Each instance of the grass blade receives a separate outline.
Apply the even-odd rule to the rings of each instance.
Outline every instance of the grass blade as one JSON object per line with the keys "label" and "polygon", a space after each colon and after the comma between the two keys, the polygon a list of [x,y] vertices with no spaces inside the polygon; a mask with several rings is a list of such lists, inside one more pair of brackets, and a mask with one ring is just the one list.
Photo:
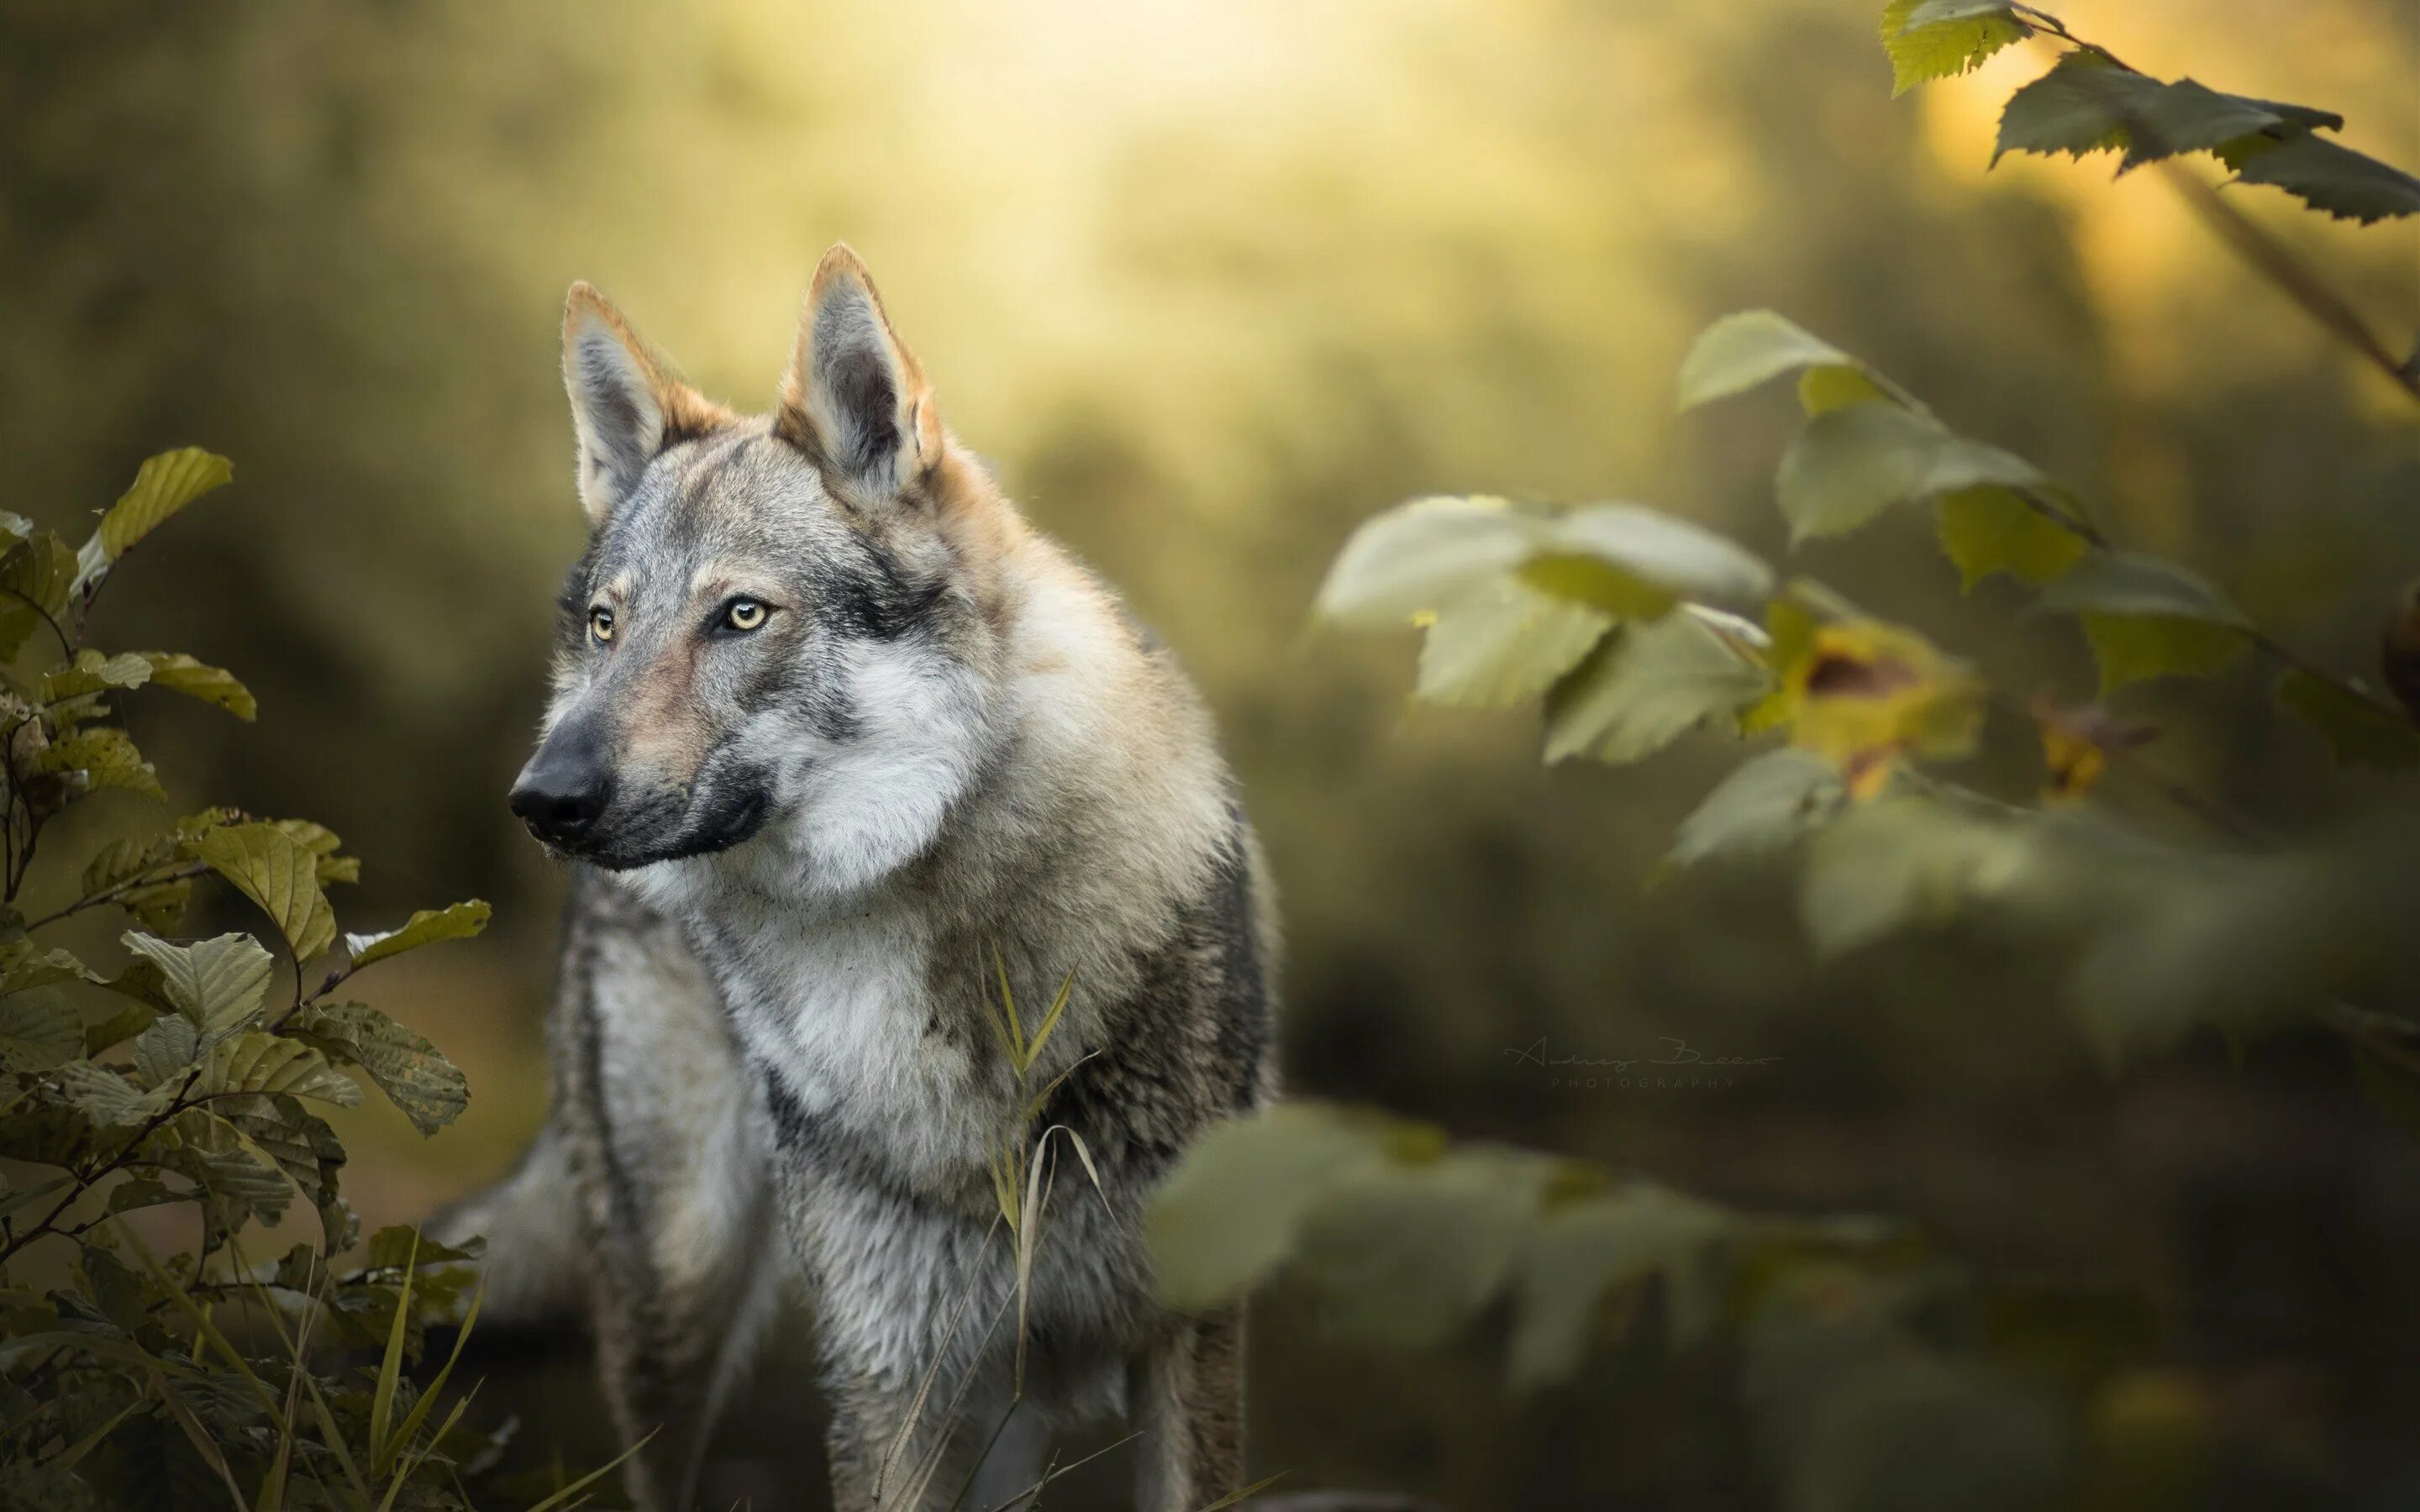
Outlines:
{"label": "grass blade", "polygon": [[384,1477],[395,1455],[392,1428],[395,1399],[399,1392],[402,1364],[409,1329],[409,1316],[419,1234],[415,1229],[400,1282],[394,1320],[380,1367],[372,1401],[369,1426],[371,1473],[373,1479]]}

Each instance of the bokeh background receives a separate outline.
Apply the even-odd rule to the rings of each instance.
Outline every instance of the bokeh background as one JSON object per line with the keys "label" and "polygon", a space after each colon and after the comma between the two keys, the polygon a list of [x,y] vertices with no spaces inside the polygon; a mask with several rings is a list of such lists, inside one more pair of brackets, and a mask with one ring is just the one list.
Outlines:
{"label": "bokeh background", "polygon": [[[499,1173],[545,1111],[541,1016],[561,881],[504,811],[540,706],[552,593],[581,536],[555,341],[565,285],[596,281],[708,393],[751,409],[769,399],[807,271],[836,238],[865,255],[953,422],[1039,522],[1119,583],[1206,686],[1285,894],[1290,1086],[1606,1161],[1747,1206],[1902,1212],[1992,1273],[2139,1289],[2234,1468],[2213,1504],[2388,1504],[2418,1484],[2420,1160],[2355,1094],[2336,1046],[2283,1039],[2238,1070],[2213,1042],[2106,1078],[2055,1004],[2050,965],[1969,939],[1913,942],[1818,968],[1798,938],[1782,875],[1650,876],[1671,829],[1731,758],[1713,740],[1624,769],[1541,767],[1535,718],[1410,712],[1411,643],[1311,633],[1306,606],[1353,524],[1405,496],[1465,490],[1655,502],[1786,555],[1769,483],[1792,414],[1778,394],[1675,419],[1672,373],[1690,335],[1724,310],[1768,304],[1880,364],[1966,432],[2024,453],[2078,487],[2115,535],[2194,564],[2316,660],[2364,674],[2390,594],[2420,569],[2420,450],[2410,408],[2210,241],[2157,175],[2029,159],[1987,170],[1997,103],[2047,58],[2014,48],[1980,74],[1892,100],[1871,0],[945,0],[881,7],[623,0],[85,0],[0,5],[0,467],[9,507],[62,528],[114,498],[143,455],[190,441],[234,456],[238,479],[128,566],[170,595],[116,594],[109,641],[186,647],[251,682],[256,726],[136,699],[128,718],[183,798],[319,818],[370,861],[339,907],[359,928],[461,895],[496,903],[486,939],[399,963],[381,1000],[466,1065],[474,1099],[458,1126],[426,1143],[382,1108],[352,1119],[348,1191],[369,1223],[409,1219]],[[1712,1355],[1622,1354],[1545,1396],[1506,1395],[1492,1341],[1410,1360],[1335,1341],[1283,1290],[1261,1307],[1254,1458],[1296,1484],[1390,1485],[1463,1507],[1758,1507],[1772,1497]],[[2420,164],[2420,9],[2404,0],[2072,0],[2067,20],[2150,70],[2343,111],[2350,146]],[[2026,620],[2003,582],[1964,604],[1919,515],[1796,558],[1869,607],[1982,659],[2005,687],[2089,695],[2090,669],[2066,623]],[[2290,829],[2348,800],[2313,737],[2264,717],[2265,683],[2248,667],[2211,686],[2130,692],[2164,769]],[[2338,226],[2254,188],[2229,198],[2315,259],[2383,330],[2420,331],[2420,228]],[[1715,1088],[1560,1089],[1513,1048],[1650,1057],[1664,1040],[1778,1061]],[[802,1457],[803,1390],[769,1377],[733,1428],[718,1485],[760,1487]],[[600,1421],[575,1355],[520,1383],[524,1444],[594,1458]],[[1998,730],[1977,780],[2030,786],[2025,732]],[[2172,816],[2115,779],[2105,800],[2164,827]]]}

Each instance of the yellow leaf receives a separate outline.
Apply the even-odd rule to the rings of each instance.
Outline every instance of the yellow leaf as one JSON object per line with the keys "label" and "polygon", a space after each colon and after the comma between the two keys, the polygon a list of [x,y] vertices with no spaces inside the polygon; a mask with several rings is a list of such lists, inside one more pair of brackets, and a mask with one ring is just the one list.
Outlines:
{"label": "yellow leaf", "polygon": [[2243,631],[2232,625],[2194,619],[2159,615],[2128,615],[2087,611],[2079,616],[2099,665],[2103,695],[2127,684],[2166,675],[2209,676],[2222,671],[2242,654],[2247,642]]}
{"label": "yellow leaf", "polygon": [[1968,591],[1995,572],[2006,571],[2039,588],[2066,573],[2083,556],[2087,545],[2079,537],[2026,503],[2014,490],[1993,484],[1944,494],[1938,501],[1937,529],[1942,547],[1960,570],[1962,589]]}

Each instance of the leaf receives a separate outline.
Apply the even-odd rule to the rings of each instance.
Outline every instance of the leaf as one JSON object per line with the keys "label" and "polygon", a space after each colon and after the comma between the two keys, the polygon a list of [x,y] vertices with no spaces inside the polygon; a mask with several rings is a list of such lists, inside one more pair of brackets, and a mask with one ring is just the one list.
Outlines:
{"label": "leaf", "polygon": [[1813,838],[1800,886],[1801,919],[1819,955],[1829,957],[1866,946],[1901,930],[1944,924],[1976,903],[2010,889],[2025,880],[2035,853],[2025,828],[1983,819],[1929,800],[1889,797],[1854,809]]}
{"label": "leaf", "polygon": [[2002,48],[2031,33],[2003,0],[1888,0],[1880,31],[1894,69],[1894,96],[1920,84],[1971,70]]}
{"label": "leaf", "polygon": [[1413,501],[1365,521],[1347,541],[1331,566],[1315,600],[1315,614],[1339,623],[1384,626],[1403,624],[1424,612],[1437,611],[1521,563],[1533,550],[1543,531],[1541,520],[1499,499],[1440,497]]}
{"label": "leaf", "polygon": [[13,992],[0,1002],[0,1057],[12,1072],[39,1072],[55,1070],[84,1055],[84,1033],[80,1015],[63,995],[45,987]]}
{"label": "leaf", "polygon": [[1450,1150],[1438,1159],[1413,1164],[1390,1163],[1335,1190],[1306,1215],[1297,1243],[1296,1264],[1321,1285],[1328,1321],[1354,1334],[1407,1348],[1435,1348],[1487,1305],[1504,1286],[1558,1163],[1509,1151],[1474,1148]]}
{"label": "leaf", "polygon": [[1953,436],[1932,420],[1895,405],[1861,404],[1812,415],[1785,452],[1776,478],[1776,498],[1795,541],[1855,530],[1899,501],[1988,484],[2036,487],[2047,482],[2037,470],[2014,455]]}
{"label": "leaf", "polygon": [[70,1103],[98,1124],[106,1127],[135,1127],[167,1105],[168,1098],[159,1091],[146,1093],[115,1071],[85,1060],[76,1060],[61,1068],[57,1074],[60,1088]]}
{"label": "leaf", "polygon": [[1738,394],[1789,372],[1820,367],[1858,369],[1857,360],[1772,311],[1757,309],[1723,316],[1699,335],[1685,357],[1679,375],[1677,408],[1683,410],[1711,401]]}
{"label": "leaf", "polygon": [[1312,1210],[1341,1185],[1382,1168],[1403,1132],[1393,1121],[1311,1104],[1282,1103],[1216,1126],[1195,1142],[1148,1204],[1145,1222],[1161,1298],[1179,1310],[1203,1310],[1237,1297],[1292,1253],[1301,1226]]}
{"label": "leaf", "polygon": [[246,895],[278,925],[298,965],[316,957],[332,943],[335,933],[335,918],[318,880],[318,859],[309,849],[272,825],[251,823],[209,830],[193,842],[194,855]]}
{"label": "leaf", "polygon": [[256,702],[248,688],[225,670],[209,666],[183,653],[141,652],[115,658],[120,661],[137,657],[148,666],[152,684],[226,710],[241,720],[252,721],[256,716]]}
{"label": "leaf", "polygon": [[1551,520],[1544,541],[1524,574],[1536,585],[1554,589],[1536,570],[1557,562],[1589,561],[1604,565],[1647,590],[1627,612],[1618,601],[1599,605],[1618,616],[1652,617],[1668,609],[1675,598],[1733,604],[1761,604],[1772,591],[1773,574],[1764,562],[1725,537],[1670,515],[1632,503],[1600,502],[1576,507]]}
{"label": "leaf", "polygon": [[2420,178],[2333,142],[2304,134],[2247,155],[2237,164],[2239,182],[2277,186],[2335,219],[2352,219],[2366,224],[2382,219],[2420,214]]}
{"label": "leaf", "polygon": [[1435,704],[1483,709],[1507,708],[1543,694],[1612,626],[1612,617],[1589,605],[1535,589],[1516,578],[1510,578],[1437,613],[1427,631],[1420,657],[1417,697]]}
{"label": "leaf", "polygon": [[322,1049],[357,1064],[425,1136],[448,1124],[467,1106],[469,1093],[465,1077],[429,1041],[372,1007],[350,1002],[308,1005],[289,1021],[287,1030]]}
{"label": "leaf", "polygon": [[157,1088],[178,1078],[199,1059],[203,1042],[194,1022],[177,1014],[161,1016],[136,1037],[131,1051],[137,1074],[147,1088]]}
{"label": "leaf", "polygon": [[402,928],[375,934],[347,934],[346,941],[349,956],[355,970],[386,958],[438,942],[474,937],[485,929],[492,910],[484,901],[472,900],[448,905],[442,909],[416,911]]}
{"label": "leaf", "polygon": [[103,515],[95,536],[104,563],[114,563],[163,522],[197,499],[230,481],[233,470],[228,459],[193,446],[155,455],[143,463],[132,485]]}
{"label": "leaf", "polygon": [[1838,775],[1831,764],[1811,753],[1790,747],[1760,754],[1735,767],[1680,825],[1669,856],[1674,863],[1686,867],[1717,856],[1752,856],[1780,850],[1837,814],[1845,800]]}
{"label": "leaf", "polygon": [[201,1089],[212,1095],[238,1093],[279,1093],[350,1106],[359,1104],[360,1093],[357,1084],[330,1067],[320,1051],[294,1040],[260,1032],[247,1032],[221,1041],[212,1050]]}
{"label": "leaf", "polygon": [[1810,416],[1858,404],[1876,402],[1895,402],[1892,395],[1860,366],[1841,364],[1824,364],[1807,368],[1801,375],[1797,391],[1803,411]]}
{"label": "leaf", "polygon": [[2217,590],[2181,567],[2151,556],[2096,549],[2050,587],[2036,606],[2040,610],[2079,612],[2101,668],[2103,692],[2134,681],[2168,674],[2207,675],[2224,668],[2243,649],[2251,622]]}
{"label": "leaf", "polygon": [[1819,625],[1806,656],[1783,672],[1781,698],[1794,745],[1837,764],[1851,779],[1852,795],[1871,795],[1856,779],[1862,771],[1877,779],[1901,752],[1941,760],[1965,755],[1975,747],[1981,724],[1983,685],[1965,663],[1946,656],[1913,632],[1870,620]]}
{"label": "leaf", "polygon": [[2284,673],[2275,684],[2274,698],[2279,707],[2302,717],[2326,737],[2338,764],[2401,769],[2420,764],[2420,732],[2395,708],[2364,697],[2343,686],[2297,669]]}
{"label": "leaf", "polygon": [[1719,1209],[1640,1182],[1599,1197],[1566,1203],[1547,1213],[1525,1245],[1515,1284],[1516,1316],[1511,1345],[1511,1374],[1515,1387],[1531,1388],[1569,1376],[1594,1335],[1599,1310],[1607,1294],[1675,1267],[1722,1235],[1731,1221]]}
{"label": "leaf", "polygon": [[159,967],[164,999],[205,1035],[220,1036],[245,1024],[259,1011],[273,967],[271,956],[246,933],[229,933],[187,946],[178,946],[132,931],[121,937],[128,949]]}
{"label": "leaf", "polygon": [[49,703],[107,688],[133,688],[150,679],[151,666],[142,656],[126,654],[104,657],[100,652],[88,648],[78,651],[71,664],[43,673],[39,692],[40,701]]}
{"label": "leaf", "polygon": [[2038,588],[2056,579],[2086,553],[2086,542],[2030,505],[2013,489],[1994,485],[1983,485],[1943,493],[1937,502],[1936,527],[1944,549],[1959,569],[1963,592],[1995,573],[2005,571]]}
{"label": "leaf", "polygon": [[2131,683],[2167,675],[2208,676],[2224,670],[2242,653],[2247,640],[2239,629],[2191,619],[2162,616],[2132,617],[2087,612],[2080,618],[2101,671],[2102,695]]}
{"label": "leaf", "polygon": [[56,534],[45,531],[13,547],[0,560],[0,593],[39,608],[55,621],[67,609],[76,569],[74,554]]}
{"label": "leaf", "polygon": [[82,773],[88,792],[116,787],[160,798],[166,796],[150,764],[145,760],[124,731],[112,727],[99,727],[78,731],[53,743],[43,752],[39,763],[46,771]]}
{"label": "leaf", "polygon": [[1615,764],[1636,761],[1666,746],[1691,728],[1738,711],[1762,695],[1771,683],[1766,671],[1741,658],[1717,634],[1686,610],[1676,610],[1651,624],[1627,625],[1604,641],[1547,699],[1545,759],[1552,764],[1578,754]]}

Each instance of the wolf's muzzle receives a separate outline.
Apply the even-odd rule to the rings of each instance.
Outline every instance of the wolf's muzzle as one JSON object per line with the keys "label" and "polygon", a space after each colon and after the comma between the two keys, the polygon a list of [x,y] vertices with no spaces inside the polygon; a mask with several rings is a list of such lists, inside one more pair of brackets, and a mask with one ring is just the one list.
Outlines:
{"label": "wolf's muzzle", "polygon": [[593,732],[585,727],[565,727],[548,738],[518,778],[509,795],[509,806],[536,838],[553,846],[573,846],[587,837],[606,810],[612,795],[612,770]]}

